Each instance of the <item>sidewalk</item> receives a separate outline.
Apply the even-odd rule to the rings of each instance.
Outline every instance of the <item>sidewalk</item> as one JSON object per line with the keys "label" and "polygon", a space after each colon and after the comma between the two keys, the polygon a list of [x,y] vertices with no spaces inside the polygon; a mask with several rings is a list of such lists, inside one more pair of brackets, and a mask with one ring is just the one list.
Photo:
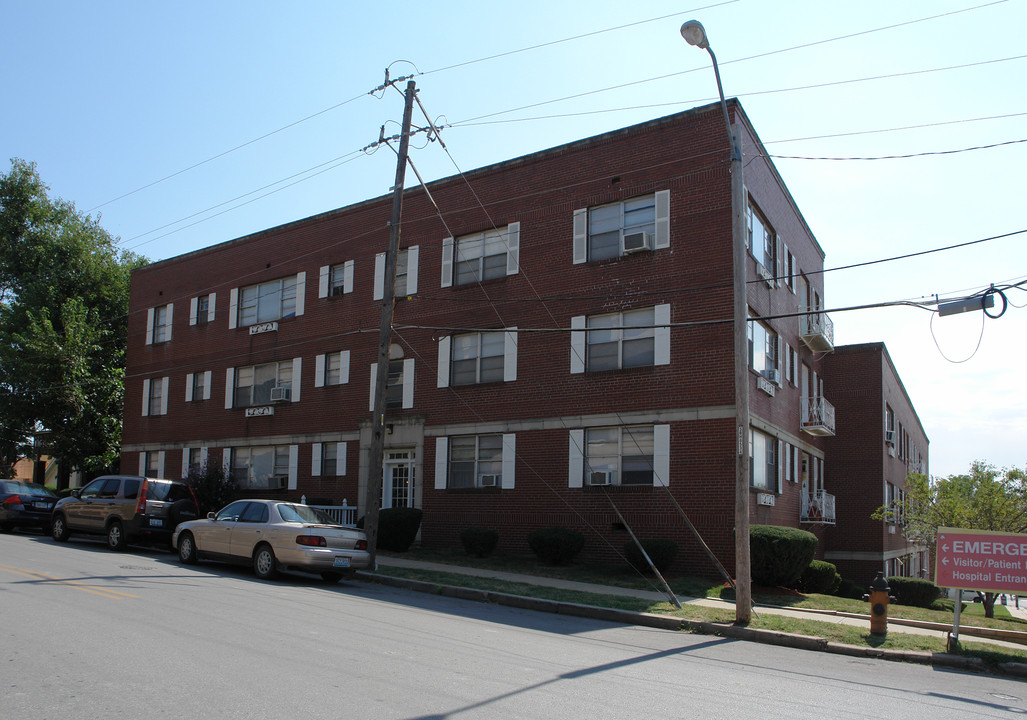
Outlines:
{"label": "sidewalk", "polygon": [[[378,556],[379,573],[387,574],[389,567],[416,569],[488,578],[511,582],[596,594],[638,598],[656,602],[669,600],[665,593],[564,580],[560,579],[421,561],[400,557]],[[753,611],[757,617],[761,614],[789,616],[822,622],[840,624],[869,628],[869,618],[865,616],[855,616],[829,611],[799,610],[781,607],[756,606]],[[952,627],[922,627],[937,624],[897,619],[890,619],[888,632],[935,636],[944,640]],[[731,608],[735,603],[714,598],[677,597],[682,605],[688,604],[719,608]],[[1023,650],[1026,645],[977,635],[962,626],[961,635],[968,638],[972,635],[974,641],[986,642],[1013,649]],[[1017,617],[1027,618],[1027,609],[1017,609],[1010,605],[1006,608]]]}

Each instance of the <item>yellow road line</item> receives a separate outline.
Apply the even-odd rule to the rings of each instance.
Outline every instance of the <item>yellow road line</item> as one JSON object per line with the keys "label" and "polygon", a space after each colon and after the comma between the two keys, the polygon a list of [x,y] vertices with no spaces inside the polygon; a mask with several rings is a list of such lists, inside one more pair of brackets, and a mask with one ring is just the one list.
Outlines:
{"label": "yellow road line", "polygon": [[139,596],[111,589],[98,587],[93,586],[71,580],[64,579],[17,567],[0,564],[0,569],[12,573],[35,579],[41,579],[53,581],[59,584],[68,585],[80,590],[93,594],[112,599],[139,599]]}

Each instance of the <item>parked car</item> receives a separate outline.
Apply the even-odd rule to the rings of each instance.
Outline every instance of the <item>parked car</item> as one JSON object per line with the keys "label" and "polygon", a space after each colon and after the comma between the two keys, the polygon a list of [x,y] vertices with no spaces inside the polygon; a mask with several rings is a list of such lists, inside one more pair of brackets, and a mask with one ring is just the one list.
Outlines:
{"label": "parked car", "polygon": [[216,513],[209,513],[206,519],[182,523],[173,535],[172,544],[177,549],[181,562],[192,565],[201,559],[252,565],[255,574],[262,579],[272,579],[280,570],[295,570],[320,574],[325,580],[336,581],[370,565],[366,536],[362,530],[336,524],[321,511],[305,505],[274,500],[245,499],[231,503]]}
{"label": "parked car", "polygon": [[18,480],[0,479],[0,530],[6,533],[16,527],[32,527],[41,529],[45,533],[49,533],[51,513],[58,498],[54,492],[42,485]]}
{"label": "parked car", "polygon": [[99,477],[67,497],[60,499],[53,509],[51,524],[52,538],[63,543],[74,533],[105,536],[108,547],[113,550],[124,550],[129,543],[168,544],[178,523],[198,518],[198,505],[191,489],[182,482],[126,475],[109,475]]}

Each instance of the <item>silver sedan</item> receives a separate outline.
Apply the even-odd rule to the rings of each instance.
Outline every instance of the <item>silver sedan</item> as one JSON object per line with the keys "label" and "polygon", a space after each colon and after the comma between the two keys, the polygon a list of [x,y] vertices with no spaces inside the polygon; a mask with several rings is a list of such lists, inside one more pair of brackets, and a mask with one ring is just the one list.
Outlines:
{"label": "silver sedan", "polygon": [[260,579],[272,579],[280,570],[296,570],[320,574],[325,580],[336,581],[344,576],[369,567],[370,561],[365,533],[357,529],[335,524],[323,513],[305,505],[273,500],[249,499],[235,501],[216,513],[209,513],[206,519],[181,523],[173,534],[172,543],[182,563],[193,564],[202,559],[250,565]]}

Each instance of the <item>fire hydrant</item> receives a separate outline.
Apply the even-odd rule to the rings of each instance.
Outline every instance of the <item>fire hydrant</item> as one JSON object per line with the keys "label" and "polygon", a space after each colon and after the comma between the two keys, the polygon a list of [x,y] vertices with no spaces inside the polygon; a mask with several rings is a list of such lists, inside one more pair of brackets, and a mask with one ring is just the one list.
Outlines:
{"label": "fire hydrant", "polygon": [[877,636],[885,636],[887,632],[887,611],[890,598],[889,593],[890,588],[882,572],[878,572],[877,576],[870,586],[869,601],[871,605],[870,634]]}

